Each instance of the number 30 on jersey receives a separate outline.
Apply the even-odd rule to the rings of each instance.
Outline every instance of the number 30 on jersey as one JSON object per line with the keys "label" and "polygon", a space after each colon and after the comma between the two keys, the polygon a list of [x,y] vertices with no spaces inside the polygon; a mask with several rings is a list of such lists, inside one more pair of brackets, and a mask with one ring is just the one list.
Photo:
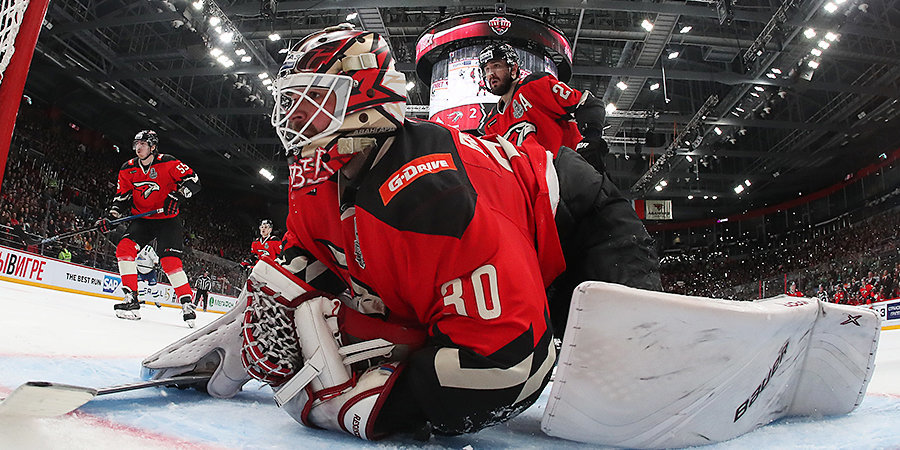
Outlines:
{"label": "number 30 on jersey", "polygon": [[[501,315],[501,307],[497,279],[497,273],[494,265],[484,265],[474,270],[469,276],[457,278],[443,284],[440,289],[445,306],[453,306],[458,315],[471,316],[470,311],[474,310],[480,318],[486,320],[495,319]],[[472,292],[472,294],[464,296],[464,293]]]}

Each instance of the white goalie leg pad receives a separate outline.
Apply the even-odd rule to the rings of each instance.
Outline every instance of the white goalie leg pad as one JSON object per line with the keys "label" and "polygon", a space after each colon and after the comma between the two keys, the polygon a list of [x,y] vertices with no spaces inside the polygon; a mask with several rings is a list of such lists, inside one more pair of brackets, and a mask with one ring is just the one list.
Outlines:
{"label": "white goalie leg pad", "polygon": [[[251,379],[241,360],[242,344],[242,324],[248,302],[249,289],[245,286],[234,307],[228,313],[202,328],[190,334],[146,358],[142,363],[144,379],[155,379],[169,377],[187,373],[214,373],[207,386],[207,392],[215,398],[230,398],[237,394],[245,383]],[[260,285],[289,284],[278,282],[285,277],[269,260],[260,260],[253,268],[250,278]]]}
{"label": "white goalie leg pad", "polygon": [[814,326],[803,368],[798,380],[797,390],[787,415],[804,415],[823,416],[849,413],[861,403],[874,370],[874,359],[880,335],[881,325],[880,317],[872,310],[853,306],[819,302],[819,316]]}
{"label": "white goalie leg pad", "polygon": [[[785,296],[756,302],[740,302],[645,291],[607,283],[588,282],[578,286],[573,297],[558,367],[541,426],[548,435],[595,444],[642,448],[677,447],[707,444],[731,439],[788,414],[844,410],[851,396],[855,401],[865,388],[866,370],[854,371],[859,380],[828,384],[835,399],[816,402],[819,389],[800,381],[813,370],[822,370],[821,358],[808,350],[841,341],[842,354],[835,354],[855,361],[850,366],[866,365],[874,351],[871,323],[867,323],[869,338],[855,337],[856,331],[827,325],[828,332],[815,330],[822,312],[816,300]],[[832,311],[825,305],[826,317]]]}
{"label": "white goalie leg pad", "polygon": [[305,364],[303,368],[276,392],[276,402],[297,421],[305,425],[350,433],[363,439],[375,439],[374,423],[388,391],[399,372],[399,362],[387,363],[370,369],[355,379],[349,365],[361,358],[384,356],[394,346],[380,338],[342,347],[337,318],[337,314],[341,304],[339,300],[320,297],[305,301],[295,310],[295,322]]}

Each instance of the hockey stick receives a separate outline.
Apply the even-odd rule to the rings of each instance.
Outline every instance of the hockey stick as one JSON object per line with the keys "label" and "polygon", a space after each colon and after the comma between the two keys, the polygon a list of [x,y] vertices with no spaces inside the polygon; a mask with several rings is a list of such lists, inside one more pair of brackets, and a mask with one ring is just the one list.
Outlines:
{"label": "hockey stick", "polygon": [[[68,232],[54,236],[42,239],[36,243],[41,245],[63,239],[95,230],[99,228],[99,225],[93,225],[93,226],[79,230]],[[155,210],[129,216],[123,217],[109,221],[110,226],[155,214],[164,212],[163,207]]]}
{"label": "hockey stick", "polygon": [[99,395],[103,395],[158,386],[172,386],[182,388],[208,382],[212,375],[198,375],[196,376],[184,376],[131,383],[96,389],[92,388],[47,382],[35,381],[28,382],[20,386],[7,397],[0,402],[0,417],[7,416],[53,417],[66,414],[82,406]]}

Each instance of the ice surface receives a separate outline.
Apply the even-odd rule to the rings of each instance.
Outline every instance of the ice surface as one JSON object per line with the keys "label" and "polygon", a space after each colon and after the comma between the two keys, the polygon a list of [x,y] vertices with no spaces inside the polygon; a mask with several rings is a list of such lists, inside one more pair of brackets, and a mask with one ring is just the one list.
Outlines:
{"label": "ice surface", "polygon": [[[63,449],[264,448],[354,448],[364,447],[491,448],[541,449],[586,446],[545,436],[539,428],[548,389],[534,406],[512,421],[471,435],[448,438],[439,436],[424,444],[404,435],[371,444],[340,433],[303,428],[275,406],[268,387],[252,382],[232,400],[217,400],[193,390],[147,389],[99,397],[70,415],[48,419],[0,419],[0,449]],[[0,398],[25,381],[38,380],[96,387],[139,381],[140,360],[191,331],[182,321],[180,309],[144,306],[140,322],[117,319],[112,312],[113,301],[0,281]],[[883,331],[876,361],[876,369],[863,404],[850,415],[823,419],[801,418],[783,419],[734,440],[707,447],[716,449],[805,448],[879,448],[900,447],[900,394],[900,331]],[[219,316],[198,311],[198,328]]]}

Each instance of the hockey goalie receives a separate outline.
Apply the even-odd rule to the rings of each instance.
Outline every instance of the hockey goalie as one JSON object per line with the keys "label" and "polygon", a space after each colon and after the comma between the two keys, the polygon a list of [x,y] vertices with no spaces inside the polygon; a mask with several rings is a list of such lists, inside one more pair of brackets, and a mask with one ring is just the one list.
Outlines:
{"label": "hockey goalie", "polygon": [[[636,447],[684,446],[727,440],[784,415],[846,414],[859,402],[871,373],[879,327],[874,313],[797,298],[748,303],[691,298],[595,282],[582,283],[571,298],[561,355],[558,361],[545,289],[566,268],[557,223],[559,208],[592,210],[600,188],[574,197],[553,163],[559,156],[527,139],[517,146],[498,136],[476,137],[432,123],[403,118],[405,76],[396,71],[386,39],[345,24],[320,31],[299,42],[289,53],[274,83],[276,100],[271,120],[292,161],[285,247],[276,261],[263,256],[254,266],[236,306],[228,314],[143,360],[145,378],[156,379],[186,374],[212,374],[205,390],[214,397],[231,398],[253,377],[272,386],[275,403],[302,425],[347,433],[363,439],[378,439],[396,433],[451,435],[474,432],[512,418],[533,405],[549,383],[554,364],[558,367],[542,428],[552,436],[592,443]],[[628,268],[627,260],[616,259],[611,265]]]}

